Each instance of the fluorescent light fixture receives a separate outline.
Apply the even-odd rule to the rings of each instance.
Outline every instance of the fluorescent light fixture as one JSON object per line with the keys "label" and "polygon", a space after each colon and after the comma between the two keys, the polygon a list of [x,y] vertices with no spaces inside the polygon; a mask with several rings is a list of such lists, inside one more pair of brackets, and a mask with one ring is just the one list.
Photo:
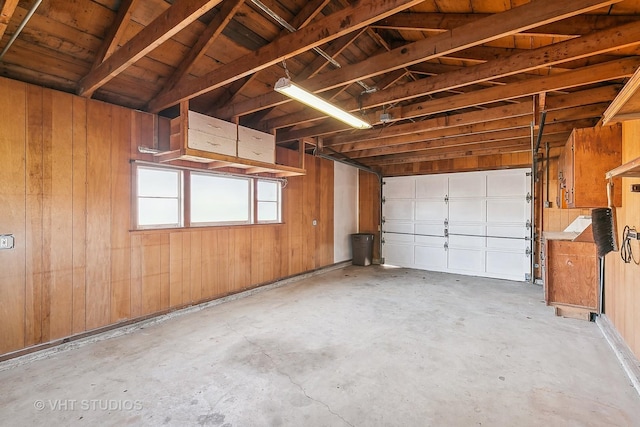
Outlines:
{"label": "fluorescent light fixture", "polygon": [[348,112],[337,107],[317,96],[294,84],[287,77],[281,77],[276,83],[274,87],[276,91],[301,102],[313,108],[339,120],[357,129],[367,129],[372,127],[370,124],[353,115]]}

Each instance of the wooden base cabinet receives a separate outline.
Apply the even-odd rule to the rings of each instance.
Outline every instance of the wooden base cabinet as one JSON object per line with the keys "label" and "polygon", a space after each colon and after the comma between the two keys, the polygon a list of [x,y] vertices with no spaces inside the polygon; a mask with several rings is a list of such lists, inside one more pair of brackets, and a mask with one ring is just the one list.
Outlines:
{"label": "wooden base cabinet", "polygon": [[597,313],[599,309],[599,261],[595,243],[551,238],[544,238],[544,272],[545,300],[548,305],[581,309],[585,313]]}

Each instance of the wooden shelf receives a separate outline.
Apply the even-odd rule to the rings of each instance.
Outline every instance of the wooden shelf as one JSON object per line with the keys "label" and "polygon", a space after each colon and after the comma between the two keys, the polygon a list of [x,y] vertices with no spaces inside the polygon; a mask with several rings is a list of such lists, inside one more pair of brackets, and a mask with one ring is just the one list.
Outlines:
{"label": "wooden shelf", "polygon": [[639,157],[618,167],[607,172],[605,176],[609,179],[616,177],[640,177],[640,157]]}
{"label": "wooden shelf", "polygon": [[197,150],[186,148],[155,154],[154,158],[157,163],[168,163],[181,160],[200,163],[205,165],[206,169],[214,170],[224,170],[225,168],[242,169],[243,173],[250,175],[254,175],[269,174],[276,177],[288,177],[306,175],[305,169],[282,165],[267,163],[258,161]]}

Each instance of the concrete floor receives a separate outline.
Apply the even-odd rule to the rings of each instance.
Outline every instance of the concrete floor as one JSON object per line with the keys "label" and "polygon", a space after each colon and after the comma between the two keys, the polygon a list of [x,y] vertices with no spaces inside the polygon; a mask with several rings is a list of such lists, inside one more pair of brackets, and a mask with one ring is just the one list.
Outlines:
{"label": "concrete floor", "polygon": [[521,283],[380,267],[349,267],[147,326],[126,335],[92,343],[18,366],[0,365],[0,424],[14,426],[45,425],[84,425],[339,426],[507,426],[628,426],[640,424],[640,399],[595,323],[555,317],[552,309],[544,305],[541,287]]}

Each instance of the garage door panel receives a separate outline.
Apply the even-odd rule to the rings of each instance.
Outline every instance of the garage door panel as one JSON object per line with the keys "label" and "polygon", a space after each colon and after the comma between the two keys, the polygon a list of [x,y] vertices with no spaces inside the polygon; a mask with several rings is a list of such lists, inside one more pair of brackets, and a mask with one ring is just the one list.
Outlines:
{"label": "garage door panel", "polygon": [[397,244],[393,243],[385,243],[384,247],[385,251],[385,263],[398,266],[408,267],[412,267],[414,264],[414,248],[412,244],[408,245]]}
{"label": "garage door panel", "polygon": [[415,231],[416,235],[420,235],[437,236],[444,237],[444,224],[440,223],[441,224],[433,223],[429,224],[423,223],[415,223]]}
{"label": "garage door panel", "polygon": [[449,248],[484,248],[486,245],[486,237],[482,236],[465,236],[453,235],[449,234]]}
{"label": "garage door panel", "polygon": [[[407,188],[401,189],[394,185],[385,186],[386,202],[383,208],[386,222],[383,226],[386,243],[383,247],[383,254],[387,263],[422,269],[518,280],[524,280],[530,269],[530,258],[525,254],[531,243],[527,238],[531,232],[525,227],[531,213],[526,197],[530,189],[530,177],[526,176],[527,169],[503,171],[489,171],[413,177]],[[388,230],[397,230],[407,234],[393,236]],[[400,181],[408,182],[407,177],[402,177]],[[387,178],[391,183],[396,178]]]}
{"label": "garage door panel", "polygon": [[524,254],[526,250],[529,245],[529,241],[523,239],[509,238],[487,238],[487,249],[500,249],[516,251],[520,253]]}
{"label": "garage door panel", "polygon": [[385,199],[411,199],[415,198],[415,177],[398,177],[391,179],[385,179],[383,189]]}
{"label": "garage door panel", "polygon": [[448,193],[448,179],[447,175],[433,175],[429,176],[424,176],[416,177],[416,197],[419,199],[431,198],[444,200]]}
{"label": "garage door panel", "polygon": [[416,237],[412,234],[405,234],[385,232],[383,236],[386,242],[407,243],[413,243]]}
{"label": "garage door panel", "polygon": [[428,236],[416,235],[415,240],[416,244],[422,244],[432,246],[436,246],[444,250],[444,243],[446,242],[446,238],[442,236]]}
{"label": "garage door panel", "polygon": [[463,199],[461,200],[449,200],[449,222],[483,222],[486,220],[485,199]]}
{"label": "garage door panel", "polygon": [[484,251],[480,249],[449,248],[448,253],[448,267],[453,270],[458,271],[463,271],[479,273],[484,271]]}
{"label": "garage door panel", "polygon": [[414,210],[414,206],[415,202],[412,200],[387,200],[383,206],[383,215],[385,218],[385,220],[413,220],[414,218],[413,214]]}
{"label": "garage door panel", "polygon": [[420,267],[426,269],[430,269],[438,271],[445,271],[447,267],[447,255],[443,245],[439,246],[423,246],[415,245],[415,264]]}
{"label": "garage door panel", "polygon": [[487,272],[495,276],[507,278],[511,278],[513,280],[526,280],[522,271],[528,271],[530,260],[526,255],[522,253],[498,251],[487,251],[486,257],[487,259]]}
{"label": "garage door panel", "polygon": [[526,227],[526,222],[518,225],[505,225],[501,226],[487,225],[487,235],[494,237],[519,238],[523,238],[528,237],[529,233]]}
{"label": "garage door panel", "polygon": [[499,175],[489,174],[487,176],[487,197],[516,197],[524,194],[526,195],[530,190],[530,178],[524,172],[518,171],[520,172],[508,173],[504,173]]}
{"label": "garage door panel", "polygon": [[440,218],[444,221],[445,218],[447,218],[447,206],[444,200],[417,200],[416,205],[415,219],[418,221],[425,220],[432,220]]}
{"label": "garage door panel", "polygon": [[524,224],[528,216],[529,204],[523,204],[523,200],[513,199],[489,199],[487,202],[487,222],[494,223],[519,223]]}
{"label": "garage door panel", "polygon": [[486,194],[486,183],[485,174],[471,173],[463,173],[459,174],[451,174],[449,180],[449,198],[466,197],[484,197]]}

